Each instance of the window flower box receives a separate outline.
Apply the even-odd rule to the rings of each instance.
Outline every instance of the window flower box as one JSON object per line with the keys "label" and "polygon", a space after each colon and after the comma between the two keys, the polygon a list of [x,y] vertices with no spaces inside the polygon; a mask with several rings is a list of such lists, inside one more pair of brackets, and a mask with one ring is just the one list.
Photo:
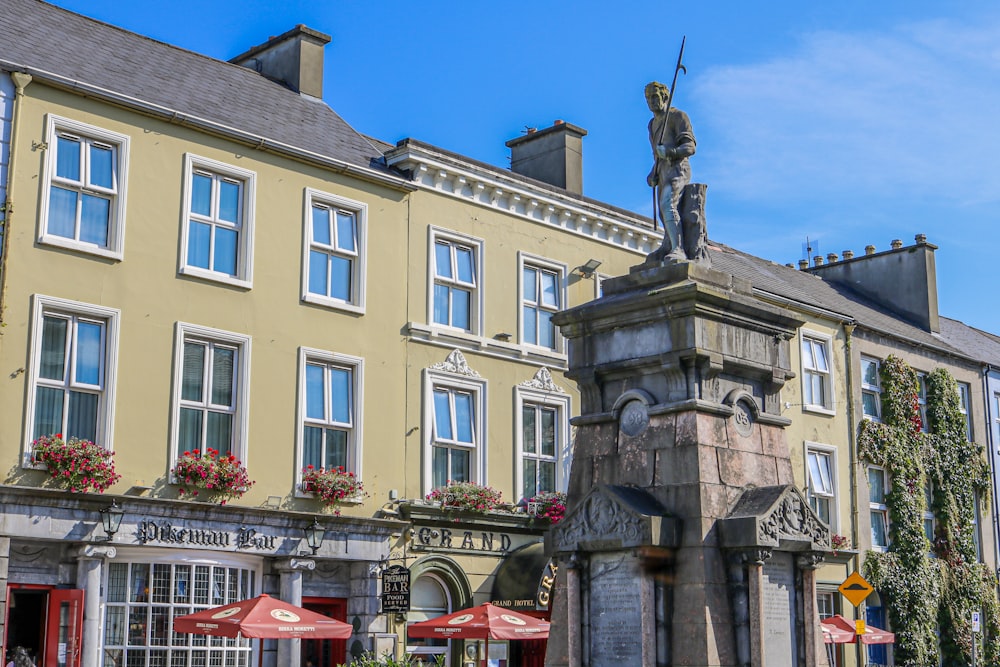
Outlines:
{"label": "window flower box", "polygon": [[75,493],[95,491],[102,493],[109,488],[121,478],[115,471],[112,452],[88,440],[83,440],[73,437],[63,441],[62,433],[51,436],[43,436],[32,443],[32,463],[44,467],[49,473],[53,483]]}
{"label": "window flower box", "polygon": [[247,471],[241,462],[233,455],[220,455],[216,449],[208,448],[204,452],[200,450],[186,451],[179,457],[175,466],[171,471],[177,484],[181,486],[180,496],[189,495],[196,497],[203,491],[209,500],[219,500],[221,505],[230,500],[242,497],[256,481],[249,479]]}
{"label": "window flower box", "polygon": [[566,510],[566,494],[562,492],[543,492],[531,498],[526,501],[527,505],[528,513],[535,518],[547,520],[549,524],[554,525],[558,523],[564,518]]}
{"label": "window flower box", "polygon": [[427,500],[441,503],[442,509],[483,514],[504,509],[505,505],[502,500],[501,492],[487,486],[483,486],[470,482],[457,482],[434,490],[426,496]]}
{"label": "window flower box", "polygon": [[328,468],[319,468],[309,465],[302,472],[302,479],[301,488],[303,492],[311,494],[327,508],[331,508],[336,515],[340,515],[339,506],[346,502],[357,501],[364,497],[363,484],[354,473],[346,470],[342,467]]}

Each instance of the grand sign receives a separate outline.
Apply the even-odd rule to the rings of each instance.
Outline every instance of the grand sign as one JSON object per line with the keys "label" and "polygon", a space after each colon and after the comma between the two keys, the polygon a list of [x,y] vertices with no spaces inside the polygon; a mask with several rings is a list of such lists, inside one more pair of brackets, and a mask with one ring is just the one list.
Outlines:
{"label": "grand sign", "polygon": [[414,527],[414,538],[412,548],[416,550],[436,550],[457,552],[478,553],[505,554],[510,551],[512,543],[510,535],[503,533],[495,533],[491,531],[456,531],[446,528],[422,526],[424,527]]}
{"label": "grand sign", "polygon": [[158,522],[146,519],[138,524],[136,536],[140,544],[158,544],[192,546],[227,549],[232,548],[243,550],[274,551],[277,547],[277,536],[259,534],[255,528],[241,528],[234,532],[206,529],[187,528],[183,524],[175,525],[168,522]]}

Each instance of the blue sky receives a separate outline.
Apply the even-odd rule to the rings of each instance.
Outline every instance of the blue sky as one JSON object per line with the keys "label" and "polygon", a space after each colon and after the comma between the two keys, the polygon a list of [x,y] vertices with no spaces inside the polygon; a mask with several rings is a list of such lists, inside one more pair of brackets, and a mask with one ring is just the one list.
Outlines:
{"label": "blue sky", "polygon": [[300,23],[333,36],[326,50],[324,97],[357,130],[390,142],[413,137],[497,166],[509,166],[509,151],[503,144],[530,126],[545,128],[558,118],[589,130],[584,142],[584,194],[650,216],[653,201],[645,182],[651,158],[644,129],[649,115],[642,88],[650,79],[670,82],[682,35],[686,35],[685,63],[689,73],[678,81],[674,104],[690,113],[699,148],[692,160],[693,180],[708,184],[709,237],[779,263],[797,262],[808,237],[821,253],[888,249],[893,238],[910,245],[919,232],[936,246],[940,314],[1000,334],[997,288],[988,271],[1000,255],[1000,5],[993,0],[880,0],[825,2],[720,0],[682,3],[626,0],[466,2],[371,0],[214,0],[126,3],[115,0],[57,0],[55,4],[191,50],[225,60]]}

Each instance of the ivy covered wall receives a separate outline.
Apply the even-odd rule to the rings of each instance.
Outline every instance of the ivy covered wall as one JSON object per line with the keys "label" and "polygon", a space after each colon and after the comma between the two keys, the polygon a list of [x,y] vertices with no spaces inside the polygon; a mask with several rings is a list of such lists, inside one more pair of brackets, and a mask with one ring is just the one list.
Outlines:
{"label": "ivy covered wall", "polygon": [[[996,591],[996,577],[989,567],[979,562],[975,537],[977,497],[985,512],[990,486],[990,474],[981,446],[968,442],[965,415],[961,412],[957,383],[945,369],[937,369],[926,377],[927,432],[922,431],[917,374],[903,361],[890,355],[881,366],[882,423],[863,419],[859,426],[858,451],[861,461],[886,469],[890,482],[885,501],[889,511],[889,546],[886,552],[868,551],[861,571],[883,598],[896,639],[895,664],[915,667],[969,665],[972,654],[971,612],[977,610],[983,612],[984,641],[980,643],[986,665],[1000,665],[1000,619]],[[924,515],[929,510],[935,514],[935,530],[932,543],[924,532]]]}

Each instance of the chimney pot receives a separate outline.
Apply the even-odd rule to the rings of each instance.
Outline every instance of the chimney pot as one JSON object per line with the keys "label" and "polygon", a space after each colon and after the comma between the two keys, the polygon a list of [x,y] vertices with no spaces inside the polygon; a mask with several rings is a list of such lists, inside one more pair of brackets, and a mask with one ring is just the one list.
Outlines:
{"label": "chimney pot", "polygon": [[799,270],[806,270],[809,266],[809,261],[806,259],[800,259],[798,262],[798,266]]}
{"label": "chimney pot", "polygon": [[900,239],[893,239],[891,242],[891,248],[895,250],[898,249],[902,248],[903,244],[902,240]]}
{"label": "chimney pot", "polygon": [[561,119],[557,119],[554,121],[554,125],[560,125],[564,124],[564,121]]}
{"label": "chimney pot", "polygon": [[843,252],[843,256],[844,260],[848,260],[853,259],[854,255],[854,254],[853,250],[844,250]]}
{"label": "chimney pot", "polygon": [[813,258],[814,260],[814,266],[822,266],[824,263],[824,258],[820,255],[818,255]]}
{"label": "chimney pot", "polygon": [[915,235],[915,240],[917,244],[926,244],[927,240],[927,238],[925,234],[921,234],[919,233]]}
{"label": "chimney pot", "polygon": [[834,263],[838,261],[838,255],[835,253],[828,253],[827,257],[827,261],[830,263]]}
{"label": "chimney pot", "polygon": [[785,266],[789,268],[795,268],[794,264],[792,263],[786,263]]}
{"label": "chimney pot", "polygon": [[876,251],[876,249],[874,245],[866,245],[865,250],[865,254],[868,255],[874,255]]}

